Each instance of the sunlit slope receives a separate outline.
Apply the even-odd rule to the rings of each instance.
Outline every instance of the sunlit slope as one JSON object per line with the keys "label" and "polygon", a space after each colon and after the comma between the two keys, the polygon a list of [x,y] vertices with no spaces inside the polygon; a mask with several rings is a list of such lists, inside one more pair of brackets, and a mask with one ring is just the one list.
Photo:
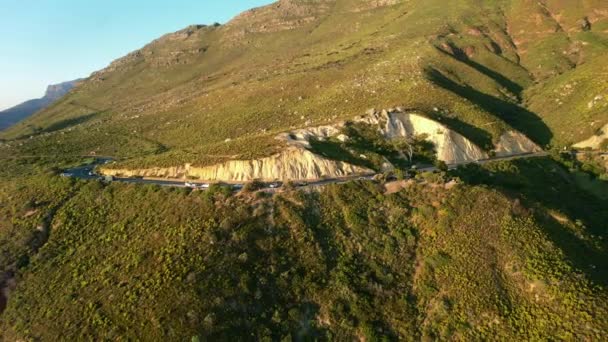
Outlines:
{"label": "sunlit slope", "polygon": [[[169,165],[185,162],[208,164],[228,159],[266,156],[280,149],[276,134],[291,129],[350,119],[372,107],[387,108],[398,106],[414,109],[449,123],[486,150],[491,150],[504,130],[514,128],[526,134],[541,146],[564,140],[584,139],[586,130],[571,136],[562,134],[559,121],[543,110],[525,105],[526,89],[575,73],[589,61],[598,60],[605,55],[608,5],[602,1],[587,1],[576,6],[567,1],[473,1],[469,0],[445,1],[294,1],[285,1],[244,13],[224,26],[193,26],[166,36],[119,60],[92,76],[74,92],[52,107],[3,134],[4,139],[29,138],[11,145],[20,145],[21,152],[55,154],[101,154],[126,157],[154,157],[154,164]],[[597,119],[605,123],[608,118],[600,113]],[[579,113],[569,112],[565,116],[574,117]]]}

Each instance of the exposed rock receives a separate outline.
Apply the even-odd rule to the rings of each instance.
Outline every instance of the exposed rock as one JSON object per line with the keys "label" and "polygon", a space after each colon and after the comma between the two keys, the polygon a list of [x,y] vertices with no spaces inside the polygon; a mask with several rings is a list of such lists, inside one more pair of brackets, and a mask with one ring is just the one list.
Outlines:
{"label": "exposed rock", "polygon": [[581,30],[586,32],[591,30],[592,26],[591,22],[590,22],[588,17],[586,17],[578,21],[578,24]]}
{"label": "exposed rock", "polygon": [[333,178],[352,175],[373,173],[372,170],[356,166],[343,162],[330,160],[315,154],[303,148],[297,147],[291,147],[278,154],[264,158],[253,160],[235,160],[216,165],[204,167],[194,167],[188,164],[179,167],[163,168],[155,168],[140,170],[121,170],[105,169],[99,170],[106,175],[123,176],[128,177],[135,176],[152,177],[183,178],[190,177],[212,181],[251,181],[257,179],[265,181],[284,180],[314,180],[326,177]]}
{"label": "exposed rock", "polygon": [[601,144],[607,139],[608,139],[608,124],[606,124],[602,129],[597,132],[599,133],[595,135],[586,140],[583,141],[575,144],[572,146],[575,148],[583,149],[588,148],[595,149],[599,149]]}
{"label": "exposed rock", "polygon": [[[189,164],[174,167],[137,170],[105,169],[100,170],[104,175],[124,176],[128,177],[135,176],[190,179],[190,177],[208,181],[250,181],[256,179],[268,181],[277,180],[312,180],[327,177],[335,178],[352,175],[373,173],[372,170],[339,161],[331,160],[309,151],[311,139],[325,140],[334,136],[341,141],[346,141],[350,138],[340,132],[345,123],[341,122],[334,125],[303,128],[279,134],[276,138],[286,143],[288,148],[273,156],[252,160],[234,160],[211,166],[196,167]],[[388,139],[425,136],[427,140],[434,144],[438,159],[450,164],[476,161],[488,158],[488,154],[468,139],[438,122],[416,113],[406,113],[401,107],[397,110],[368,110],[365,116],[356,117],[355,121],[377,126],[380,132]],[[539,147],[522,134],[514,131],[509,131],[502,136],[496,150],[497,154],[501,156],[541,151]],[[392,170],[394,167],[386,158],[381,167],[382,171]],[[365,154],[360,157],[366,159]]]}
{"label": "exposed rock", "polygon": [[488,158],[486,153],[468,139],[458,133],[435,121],[418,114],[412,113],[398,113],[386,113],[385,116],[370,118],[366,121],[369,123],[376,123],[380,125],[383,133],[387,138],[392,139],[402,137],[414,137],[422,135],[426,136],[428,141],[432,142],[435,146],[438,159],[444,161],[449,164],[456,163],[477,161],[478,160]]}
{"label": "exposed rock", "polygon": [[277,137],[277,139],[284,141],[289,145],[298,146],[306,148],[310,148],[310,144],[309,141],[313,138],[323,140],[330,137],[338,135],[343,124],[336,124],[338,125],[326,126],[310,127],[279,134]]}
{"label": "exposed rock", "polygon": [[519,132],[513,131],[509,131],[502,134],[499,141],[496,146],[496,156],[501,157],[526,153],[531,153],[540,152],[543,150],[523,134]]}

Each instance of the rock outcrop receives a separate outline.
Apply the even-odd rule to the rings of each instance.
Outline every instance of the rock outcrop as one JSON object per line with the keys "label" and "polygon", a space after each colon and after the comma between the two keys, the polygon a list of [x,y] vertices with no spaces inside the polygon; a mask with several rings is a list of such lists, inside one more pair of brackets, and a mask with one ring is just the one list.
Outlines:
{"label": "rock outcrop", "polygon": [[540,147],[523,134],[519,132],[513,131],[509,131],[502,134],[499,141],[496,146],[495,152],[497,157],[504,157],[514,155],[529,153],[541,152],[542,150]]}
{"label": "rock outcrop", "polygon": [[108,175],[128,177],[137,176],[185,179],[192,178],[209,181],[239,182],[257,180],[267,181],[282,180],[315,180],[325,178],[334,178],[360,174],[368,174],[374,171],[346,163],[325,158],[315,154],[303,148],[293,146],[278,154],[264,158],[252,160],[234,160],[215,165],[203,167],[194,167],[188,164],[183,166],[166,168],[156,168],[137,170],[125,170],[104,168],[100,170],[103,174]]}
{"label": "rock outcrop", "polygon": [[599,130],[597,134],[585,140],[580,142],[573,145],[574,148],[584,149],[587,148],[595,149],[599,149],[601,144],[608,139],[608,123],[603,128]]}
{"label": "rock outcrop", "polygon": [[[106,175],[129,177],[135,176],[186,179],[193,178],[208,181],[241,182],[258,179],[263,181],[286,180],[314,180],[322,178],[336,178],[361,174],[371,174],[373,170],[326,158],[309,151],[311,139],[325,140],[333,137],[341,141],[346,141],[350,138],[344,135],[340,129],[346,124],[342,122],[332,125],[304,128],[279,134],[276,138],[288,146],[283,152],[268,157],[252,160],[233,160],[214,165],[199,167],[188,164],[174,167],[133,170],[104,168],[100,171]],[[355,118],[355,121],[377,126],[379,131],[388,139],[423,136],[435,146],[438,159],[450,164],[473,162],[489,158],[487,153],[467,138],[444,125],[421,114],[406,112],[400,109],[377,111],[371,110],[364,116]],[[499,157],[542,151],[539,147],[524,135],[515,131],[508,131],[501,136],[495,152]],[[383,170],[389,170],[393,167],[387,159],[382,167]]]}
{"label": "rock outcrop", "polygon": [[306,148],[310,148],[310,141],[312,138],[322,140],[335,136],[340,137],[340,129],[343,125],[343,123],[339,123],[341,124],[305,128],[279,134],[277,137],[278,140],[281,140],[292,146],[298,146]]}
{"label": "rock outcrop", "polygon": [[434,144],[437,154],[437,158],[449,164],[468,162],[472,162],[488,158],[487,153],[465,137],[442,124],[419,114],[413,113],[406,113],[399,111],[383,111],[380,113],[368,113],[368,116],[357,119],[360,121],[372,124],[378,124],[386,138],[391,139],[406,137],[415,137],[424,135],[426,139]]}

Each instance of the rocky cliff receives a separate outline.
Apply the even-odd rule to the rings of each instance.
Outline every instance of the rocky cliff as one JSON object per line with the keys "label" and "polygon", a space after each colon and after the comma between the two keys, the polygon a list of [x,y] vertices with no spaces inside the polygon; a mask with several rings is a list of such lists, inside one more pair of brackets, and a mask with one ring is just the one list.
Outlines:
{"label": "rocky cliff", "polygon": [[406,113],[400,110],[384,110],[380,112],[371,111],[364,117],[357,118],[358,121],[364,122],[370,124],[378,125],[380,129],[386,138],[391,139],[406,137],[415,137],[424,136],[426,140],[432,142],[435,146],[438,159],[450,164],[476,161],[482,159],[488,158],[488,154],[468,139],[455,131],[436,121],[416,113]]}
{"label": "rocky cliff", "polygon": [[130,177],[134,176],[153,177],[174,178],[183,179],[192,178],[209,181],[239,182],[257,180],[267,181],[282,180],[317,180],[325,177],[332,178],[361,174],[373,173],[372,170],[337,161],[324,158],[300,147],[293,146],[280,153],[269,157],[253,160],[235,160],[215,165],[204,167],[195,167],[188,164],[183,166],[167,168],[155,168],[139,170],[125,170],[104,168],[100,170],[103,174],[108,175]]}
{"label": "rocky cliff", "polygon": [[496,145],[495,153],[497,157],[504,157],[514,155],[529,153],[541,152],[543,150],[523,134],[519,132],[513,131],[509,131],[502,134],[499,141]]}
{"label": "rocky cliff", "polygon": [[[345,141],[349,139],[341,130],[345,123],[341,122],[334,125],[303,128],[279,134],[276,138],[286,143],[289,147],[282,152],[269,157],[252,160],[234,160],[215,165],[198,167],[189,164],[165,168],[153,168],[136,170],[103,168],[101,172],[107,175],[130,177],[135,176],[186,179],[192,178],[208,181],[241,182],[258,179],[266,181],[281,180],[313,180],[326,177],[331,178],[373,173],[375,171],[347,163],[326,158],[309,151],[311,139],[325,140],[332,137]],[[377,126],[380,132],[388,139],[423,136],[435,145],[438,159],[450,164],[467,163],[489,158],[488,153],[462,135],[444,125],[421,114],[406,112],[400,109],[378,111],[371,110],[364,116],[356,117],[355,121]],[[501,137],[494,151],[498,157],[542,151],[539,147],[524,135],[515,131],[507,131]]]}

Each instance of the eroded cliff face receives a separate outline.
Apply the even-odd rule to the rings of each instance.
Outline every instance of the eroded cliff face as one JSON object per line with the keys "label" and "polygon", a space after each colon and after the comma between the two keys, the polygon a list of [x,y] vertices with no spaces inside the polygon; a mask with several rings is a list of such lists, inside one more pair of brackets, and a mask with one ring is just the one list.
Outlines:
{"label": "eroded cliff face", "polygon": [[438,122],[417,114],[397,113],[390,113],[385,128],[385,135],[389,138],[426,135],[428,140],[434,144],[436,149],[438,159],[450,164],[476,161],[482,159],[488,158],[488,154],[468,139],[443,125]]}
{"label": "eroded cliff face", "polygon": [[108,175],[127,177],[137,176],[185,179],[192,178],[209,181],[242,182],[256,180],[268,181],[281,180],[315,180],[325,178],[335,178],[361,174],[371,174],[372,170],[333,160],[322,157],[300,147],[293,146],[278,154],[264,158],[252,160],[235,160],[215,165],[203,167],[195,167],[188,164],[178,167],[145,169],[139,170],[125,170],[104,168],[100,170],[103,174]]}
{"label": "eroded cliff face", "polygon": [[599,149],[603,142],[608,139],[608,124],[606,124],[597,134],[581,142],[575,144],[573,147],[582,149],[587,148],[595,149]]}
{"label": "eroded cliff face", "polygon": [[[208,181],[243,182],[254,180],[272,181],[277,180],[314,180],[324,178],[335,178],[363,174],[372,174],[373,170],[326,158],[309,151],[311,139],[323,140],[334,137],[342,141],[347,141],[350,137],[343,135],[341,129],[346,124],[342,122],[332,125],[304,128],[279,134],[276,138],[286,143],[288,147],[282,152],[272,156],[253,160],[234,160],[214,165],[199,167],[188,164],[174,167],[133,170],[104,168],[99,171],[106,175],[129,177],[135,176],[183,179],[193,178]],[[379,131],[388,139],[423,136],[435,146],[438,159],[450,164],[469,163],[489,158],[488,153],[462,135],[444,125],[421,114],[408,112],[398,109],[378,111],[371,110],[364,116],[356,117],[355,121],[377,126]],[[540,148],[524,135],[515,131],[507,131],[501,137],[495,151],[497,156],[501,157],[526,153],[540,152]],[[393,166],[387,161],[383,169],[389,170]]]}
{"label": "eroded cliff face", "polygon": [[357,120],[370,124],[377,124],[386,138],[393,139],[407,137],[412,137],[425,136],[427,140],[434,144],[437,154],[437,158],[449,164],[472,162],[488,158],[488,154],[468,139],[438,122],[416,113],[406,113],[399,111],[387,111],[385,110],[379,113],[375,112],[371,112],[366,116]]}
{"label": "eroded cliff face", "polygon": [[509,131],[504,133],[503,133],[496,147],[495,152],[497,157],[503,157],[520,154],[529,153],[541,152],[543,150],[523,134],[519,132],[513,131]]}

